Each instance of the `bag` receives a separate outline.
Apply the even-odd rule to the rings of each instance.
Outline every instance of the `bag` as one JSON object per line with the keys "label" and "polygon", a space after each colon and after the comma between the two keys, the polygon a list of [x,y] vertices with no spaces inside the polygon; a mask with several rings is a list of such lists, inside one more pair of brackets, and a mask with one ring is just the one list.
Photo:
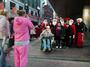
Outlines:
{"label": "bag", "polygon": [[14,37],[12,38],[10,38],[7,45],[8,45],[8,48],[12,47],[14,44]]}

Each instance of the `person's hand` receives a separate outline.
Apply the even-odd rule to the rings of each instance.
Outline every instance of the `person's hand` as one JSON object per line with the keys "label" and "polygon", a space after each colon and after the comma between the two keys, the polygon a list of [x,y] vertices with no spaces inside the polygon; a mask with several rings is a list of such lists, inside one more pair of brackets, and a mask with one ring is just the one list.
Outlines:
{"label": "person's hand", "polygon": [[81,34],[84,36],[84,33]]}
{"label": "person's hand", "polygon": [[73,40],[75,37],[75,35],[73,35]]}

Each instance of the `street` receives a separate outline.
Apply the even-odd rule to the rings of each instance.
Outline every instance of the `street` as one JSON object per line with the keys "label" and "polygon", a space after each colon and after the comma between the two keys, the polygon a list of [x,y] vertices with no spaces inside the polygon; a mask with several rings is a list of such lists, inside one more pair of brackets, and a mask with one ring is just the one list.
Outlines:
{"label": "street", "polygon": [[[36,39],[32,41],[31,42],[30,48],[29,51],[29,67],[90,67],[90,62],[89,64],[90,60],[90,47],[89,43],[90,45],[89,40],[90,40],[88,37],[85,41],[85,43],[84,48],[67,48],[59,49],[55,49],[51,52],[46,52],[46,53],[40,50],[40,40]],[[9,62],[8,63],[13,67],[14,67],[13,55],[13,51],[11,51],[10,58],[9,60],[9,57],[7,61],[11,61]],[[86,37],[90,36],[89,34],[87,35],[86,36]]]}
{"label": "street", "polygon": [[[0,67],[5,67],[3,66],[11,67],[15,67],[15,65],[16,65],[20,67],[25,67],[28,59],[28,62],[29,60],[27,67],[90,67],[90,14],[90,0],[0,0],[0,45],[1,43],[0,49]],[[44,45],[44,48],[45,49],[41,50],[41,41],[40,39],[44,40],[43,41]],[[12,48],[12,45],[14,45],[14,41],[15,39],[15,45],[17,45],[15,52],[15,53],[14,52],[14,46]],[[57,45],[53,48],[50,48],[50,43]],[[14,54],[17,56],[15,57],[16,63],[17,64],[14,64]],[[28,45],[29,49],[29,51],[27,52],[28,49],[27,49],[26,45]],[[10,38],[9,41],[6,41],[7,38]],[[30,40],[30,45],[29,42],[29,37],[31,37]],[[46,50],[50,50],[47,52],[43,52]],[[8,48],[7,50],[7,45],[4,44],[8,44]],[[51,40],[49,39],[53,38],[53,40]],[[40,38],[37,37],[41,36],[40,37]],[[56,41],[54,41],[55,38]],[[28,58],[27,60],[27,56],[28,56]],[[24,45],[23,47],[21,46]],[[41,39],[43,38],[45,39]],[[84,42],[84,44],[82,43]],[[10,54],[9,52],[10,50]],[[26,54],[28,53],[28,55]],[[25,54],[26,56],[24,56]],[[18,62],[17,60],[18,58]],[[32,36],[29,36],[30,35]],[[82,45],[83,44],[83,47]],[[5,48],[2,48],[3,47]],[[47,48],[48,46],[48,49]]]}

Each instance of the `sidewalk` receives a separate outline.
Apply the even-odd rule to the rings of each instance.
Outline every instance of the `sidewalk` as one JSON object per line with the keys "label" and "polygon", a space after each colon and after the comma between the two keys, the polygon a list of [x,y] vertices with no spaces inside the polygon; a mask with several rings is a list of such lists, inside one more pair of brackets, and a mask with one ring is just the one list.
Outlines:
{"label": "sidewalk", "polygon": [[[41,51],[40,48],[40,40],[36,39],[33,41],[31,41],[29,53],[29,66],[32,67],[90,67],[90,44],[89,46],[90,42],[89,43],[90,40],[88,39],[86,40],[84,46],[84,48],[79,49],[81,48],[70,48],[60,49],[56,49],[51,52],[47,53]],[[8,63],[12,65],[12,67],[14,67],[13,50],[11,53],[11,54],[10,58],[8,59],[10,59]]]}
{"label": "sidewalk", "polygon": [[33,60],[31,60],[30,66],[33,67],[90,67],[90,63],[88,62],[79,62],[77,61],[78,62],[73,61],[69,61],[57,60],[51,60],[43,59],[45,60],[41,59],[35,60],[37,59]]}

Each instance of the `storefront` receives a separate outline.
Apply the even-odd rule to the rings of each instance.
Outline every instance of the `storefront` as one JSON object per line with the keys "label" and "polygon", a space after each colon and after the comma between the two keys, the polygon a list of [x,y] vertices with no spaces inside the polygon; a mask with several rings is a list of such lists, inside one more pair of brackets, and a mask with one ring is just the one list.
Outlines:
{"label": "storefront", "polygon": [[17,0],[5,0],[4,5],[5,3],[5,9],[9,10],[7,11],[10,12],[11,16],[14,16],[15,15],[17,10],[24,9],[24,4],[20,2]]}

